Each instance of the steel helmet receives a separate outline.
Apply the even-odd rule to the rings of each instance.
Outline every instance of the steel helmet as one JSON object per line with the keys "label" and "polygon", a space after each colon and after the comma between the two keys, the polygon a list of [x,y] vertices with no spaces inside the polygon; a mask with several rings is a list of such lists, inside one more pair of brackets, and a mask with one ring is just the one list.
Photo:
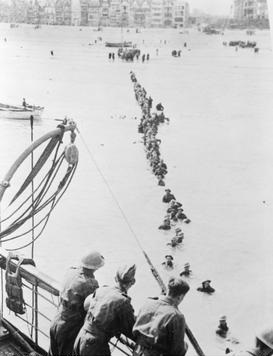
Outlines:
{"label": "steel helmet", "polygon": [[255,336],[260,340],[267,346],[271,349],[273,350],[273,328],[272,326],[265,329],[264,329]]}
{"label": "steel helmet", "polygon": [[104,264],[104,258],[100,253],[96,251],[92,251],[83,256],[81,260],[81,266],[85,268],[90,269],[96,270],[103,266]]}

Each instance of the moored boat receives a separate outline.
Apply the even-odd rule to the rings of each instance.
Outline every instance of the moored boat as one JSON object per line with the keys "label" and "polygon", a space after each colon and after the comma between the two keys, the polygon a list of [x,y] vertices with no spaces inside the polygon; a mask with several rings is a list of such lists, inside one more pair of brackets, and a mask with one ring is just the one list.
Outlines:
{"label": "moored boat", "polygon": [[130,42],[126,41],[122,42],[105,42],[105,46],[108,47],[114,47],[118,48],[123,47],[131,47],[133,46],[131,40]]}
{"label": "moored boat", "polygon": [[0,117],[4,118],[13,119],[28,120],[32,115],[34,120],[35,119],[40,119],[42,115],[44,108],[45,107],[36,106],[32,105],[22,106],[14,106],[0,103]]}

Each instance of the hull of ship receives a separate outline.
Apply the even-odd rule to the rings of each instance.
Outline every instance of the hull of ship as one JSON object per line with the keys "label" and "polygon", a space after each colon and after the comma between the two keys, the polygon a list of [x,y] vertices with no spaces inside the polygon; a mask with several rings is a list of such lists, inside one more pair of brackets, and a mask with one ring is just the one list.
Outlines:
{"label": "hull of ship", "polygon": [[32,115],[35,120],[40,119],[42,119],[41,118],[43,111],[43,109],[39,110],[35,110],[31,111],[25,110],[19,111],[21,110],[1,110],[0,108],[0,117],[3,118],[9,119],[24,120],[29,120]]}

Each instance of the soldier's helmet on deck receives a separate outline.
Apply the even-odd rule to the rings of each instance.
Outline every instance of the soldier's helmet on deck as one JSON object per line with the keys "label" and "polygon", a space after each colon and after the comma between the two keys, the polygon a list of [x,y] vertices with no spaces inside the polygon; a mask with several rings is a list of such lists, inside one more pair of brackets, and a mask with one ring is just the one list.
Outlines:
{"label": "soldier's helmet on deck", "polygon": [[82,257],[81,262],[81,266],[88,269],[96,270],[103,266],[105,262],[104,261],[104,257],[97,251],[91,251]]}

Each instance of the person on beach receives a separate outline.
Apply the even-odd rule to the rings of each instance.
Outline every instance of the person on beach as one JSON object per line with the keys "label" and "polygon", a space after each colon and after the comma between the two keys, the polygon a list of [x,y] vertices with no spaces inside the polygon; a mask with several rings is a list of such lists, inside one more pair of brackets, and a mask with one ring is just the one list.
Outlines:
{"label": "person on beach", "polygon": [[145,54],[143,54],[142,57],[142,62],[145,62]]}
{"label": "person on beach", "polygon": [[26,110],[27,104],[25,98],[23,98],[22,105]]}
{"label": "person on beach", "polygon": [[71,267],[66,275],[63,288],[60,294],[60,304],[57,314],[51,324],[50,329],[50,346],[48,354],[50,356],[57,356],[72,355],[73,347],[77,335],[83,324],[86,313],[84,309],[84,302],[85,298],[96,290],[99,286],[98,281],[95,279],[94,272],[104,265],[104,258],[98,251],[91,251],[82,257],[80,266],[76,267]]}
{"label": "person on beach", "polygon": [[112,337],[117,336],[118,338],[121,333],[128,337],[133,339],[132,330],[135,321],[134,310],[131,304],[131,299],[127,294],[128,290],[135,284],[135,279],[136,265],[129,266],[124,265],[119,267],[116,273],[115,280],[116,284],[113,286],[105,286],[98,288],[94,294],[87,297],[84,303],[84,307],[87,312],[84,324],[77,337],[74,346],[73,355],[78,356],[109,356],[111,355],[108,343]]}
{"label": "person on beach", "polygon": [[142,307],[141,307],[134,326],[133,331],[136,341],[135,348],[133,352],[133,356],[183,356],[187,353],[188,346],[184,339],[186,325],[184,315],[179,311],[178,307],[186,295],[190,288],[187,282],[180,278],[171,277],[168,282],[168,286],[167,295],[162,295],[156,298],[149,298]]}
{"label": "person on beach", "polygon": [[54,53],[52,49],[50,52],[51,56],[54,56]]}

